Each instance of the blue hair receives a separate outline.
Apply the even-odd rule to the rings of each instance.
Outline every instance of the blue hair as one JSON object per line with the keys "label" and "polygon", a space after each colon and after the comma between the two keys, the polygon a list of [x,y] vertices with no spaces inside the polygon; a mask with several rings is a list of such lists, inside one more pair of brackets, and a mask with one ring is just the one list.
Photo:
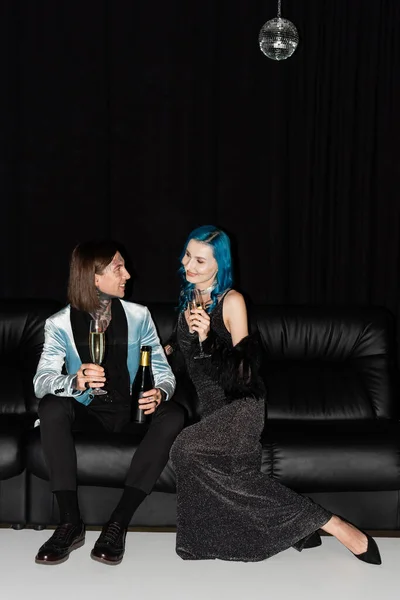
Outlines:
{"label": "blue hair", "polygon": [[[223,231],[212,225],[205,225],[195,229],[189,234],[180,257],[180,262],[184,258],[188,245],[191,240],[195,240],[211,246],[213,254],[218,266],[218,271],[216,277],[216,285],[211,292],[211,303],[207,310],[208,313],[216,306],[219,296],[231,287],[233,280],[231,250],[229,237]],[[183,312],[186,308],[190,299],[190,294],[195,285],[187,281],[184,267],[181,263],[178,273],[181,279],[181,287],[178,308],[178,312]]]}

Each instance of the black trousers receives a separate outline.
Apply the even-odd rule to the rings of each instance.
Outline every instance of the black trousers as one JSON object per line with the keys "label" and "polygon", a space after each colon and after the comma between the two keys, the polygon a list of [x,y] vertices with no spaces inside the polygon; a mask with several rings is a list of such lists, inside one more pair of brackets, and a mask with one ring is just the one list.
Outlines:
{"label": "black trousers", "polygon": [[[45,459],[49,469],[51,487],[53,491],[68,490],[77,490],[77,465],[76,452],[73,433],[79,431],[105,431],[137,434],[137,424],[131,423],[129,405],[123,406],[116,411],[105,404],[84,406],[73,398],[48,395],[40,400],[38,412],[40,420],[41,441]],[[125,481],[125,485],[140,489],[147,494],[150,493],[169,458],[169,451],[176,437],[184,427],[186,415],[184,408],[172,400],[163,403],[156,409],[148,429],[133,457]]]}

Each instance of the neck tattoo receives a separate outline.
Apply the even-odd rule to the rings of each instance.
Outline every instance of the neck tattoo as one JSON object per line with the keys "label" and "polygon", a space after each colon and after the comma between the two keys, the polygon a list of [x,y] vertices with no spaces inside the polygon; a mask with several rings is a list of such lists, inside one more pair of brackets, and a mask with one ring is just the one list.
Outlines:
{"label": "neck tattoo", "polygon": [[111,304],[112,296],[104,293],[99,290],[97,290],[99,305],[95,312],[90,314],[94,319],[98,319],[106,321],[108,327],[110,323],[111,319]]}

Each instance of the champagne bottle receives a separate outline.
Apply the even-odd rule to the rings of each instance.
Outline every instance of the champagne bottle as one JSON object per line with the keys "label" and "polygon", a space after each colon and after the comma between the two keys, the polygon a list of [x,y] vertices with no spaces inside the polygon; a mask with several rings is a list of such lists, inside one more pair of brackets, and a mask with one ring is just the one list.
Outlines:
{"label": "champagne bottle", "polygon": [[138,423],[146,423],[149,416],[144,414],[144,410],[140,408],[138,400],[143,397],[143,393],[154,388],[154,381],[151,366],[151,346],[142,346],[140,352],[140,360],[138,370],[132,386],[132,403],[131,420]]}

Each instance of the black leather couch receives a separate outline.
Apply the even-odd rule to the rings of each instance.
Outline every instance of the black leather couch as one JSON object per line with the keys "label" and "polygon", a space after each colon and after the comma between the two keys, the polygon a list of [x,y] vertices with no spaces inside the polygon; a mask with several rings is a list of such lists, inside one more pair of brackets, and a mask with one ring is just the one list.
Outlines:
{"label": "black leather couch", "polygon": [[11,524],[16,528],[23,527],[27,521],[27,484],[26,461],[26,435],[32,428],[36,418],[37,400],[33,392],[32,375],[36,369],[43,345],[43,328],[45,319],[61,307],[58,302],[43,300],[10,300],[0,300],[0,477],[0,523]]}
{"label": "black leather couch", "polygon": [[[264,351],[262,370],[268,391],[266,426],[262,440],[263,447],[262,470],[279,481],[314,499],[333,512],[341,514],[361,527],[372,530],[399,530],[400,442],[398,419],[398,394],[393,317],[384,309],[265,306],[254,306],[250,314],[251,328],[259,331]],[[26,523],[40,527],[56,523],[58,516],[47,479],[47,471],[40,444],[40,427],[32,428],[37,402],[33,397],[31,382],[40,351],[44,318],[59,308],[53,302],[0,302],[0,371],[3,375],[0,398],[0,522],[22,526]],[[76,436],[80,503],[84,519],[88,525],[99,526],[105,522],[119,497],[129,463],[142,435],[140,427],[135,438],[114,434]],[[155,490],[134,515],[131,526],[167,527],[175,525],[175,477],[169,463],[160,477]],[[166,341],[172,329],[175,317],[173,304],[148,304],[162,340]]]}

